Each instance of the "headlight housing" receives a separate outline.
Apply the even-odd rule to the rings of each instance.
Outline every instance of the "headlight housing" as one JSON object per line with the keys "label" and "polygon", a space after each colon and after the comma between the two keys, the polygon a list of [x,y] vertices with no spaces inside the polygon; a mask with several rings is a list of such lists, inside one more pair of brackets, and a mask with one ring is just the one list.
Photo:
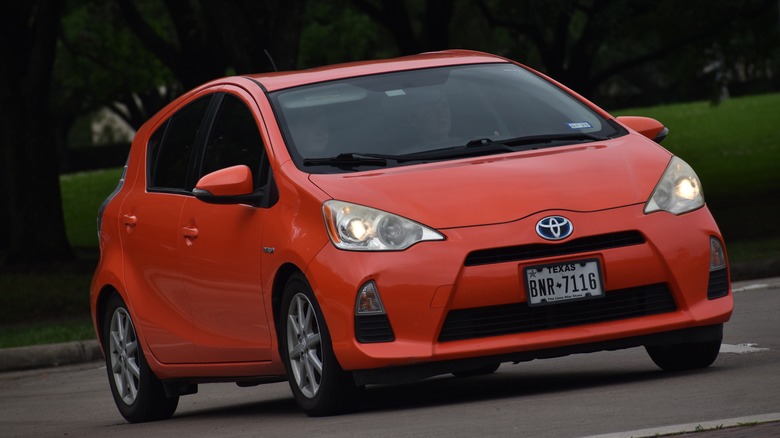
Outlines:
{"label": "headlight housing", "polygon": [[705,202],[699,178],[691,167],[684,161],[677,157],[673,157],[647,203],[644,210],[645,214],[657,211],[665,211],[677,215],[689,212],[703,206]]}
{"label": "headlight housing", "polygon": [[410,220],[381,210],[341,201],[330,200],[323,203],[323,214],[328,232],[331,240],[335,246],[341,249],[357,251],[394,251],[403,250],[421,241],[443,240],[444,236],[432,229]]}

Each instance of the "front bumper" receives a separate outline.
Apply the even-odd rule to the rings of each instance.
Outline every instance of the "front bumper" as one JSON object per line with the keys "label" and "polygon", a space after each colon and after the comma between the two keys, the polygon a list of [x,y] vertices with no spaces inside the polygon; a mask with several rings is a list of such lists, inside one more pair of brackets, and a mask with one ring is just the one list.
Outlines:
{"label": "front bumper", "polygon": [[[308,267],[307,274],[323,311],[337,358],[345,370],[365,370],[440,362],[442,366],[453,361],[479,361],[525,356],[532,357],[543,351],[564,351],[588,344],[588,351],[601,344],[662,333],[674,334],[689,328],[721,325],[730,318],[734,302],[729,289],[721,298],[708,299],[710,238],[722,239],[707,207],[679,216],[663,213],[643,214],[641,204],[598,212],[548,211],[509,223],[486,226],[441,230],[448,240],[421,243],[401,252],[348,252],[327,245]],[[627,291],[650,288],[665,289],[669,300],[659,310],[572,322],[572,316],[562,310],[570,306],[577,315],[578,303],[557,304],[531,309],[527,306],[522,274],[524,266],[597,257],[601,264],[606,298],[626,301]],[[358,288],[370,279],[377,284],[394,335],[391,342],[361,343],[356,340],[354,307]],[[624,246],[575,248],[569,251],[545,253],[541,256],[499,258],[494,262],[472,264],[474,252],[523,245],[563,245],[573,239],[627,232],[636,230],[643,239]],[[561,323],[536,327],[483,332],[484,322],[472,323],[477,332],[455,337],[445,337],[448,321],[454,315],[504,307],[523,310],[511,318],[526,320],[546,311],[545,319],[557,319]],[[535,234],[535,224],[540,218],[554,214],[564,215],[575,224],[575,235],[559,243],[548,243]],[[607,299],[581,302],[597,309]]]}

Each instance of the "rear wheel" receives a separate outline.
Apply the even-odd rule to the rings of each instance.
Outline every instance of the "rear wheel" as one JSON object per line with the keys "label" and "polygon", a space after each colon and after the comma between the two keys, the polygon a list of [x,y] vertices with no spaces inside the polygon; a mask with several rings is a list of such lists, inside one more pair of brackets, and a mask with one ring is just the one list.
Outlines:
{"label": "rear wheel", "polygon": [[705,368],[711,365],[716,359],[720,351],[721,340],[705,342],[654,346],[646,346],[646,350],[657,366],[666,371],[681,371]]}
{"label": "rear wheel", "polygon": [[333,352],[329,333],[322,313],[307,281],[302,275],[296,274],[290,278],[285,287],[282,304],[282,319],[279,324],[281,352],[287,370],[289,383],[297,404],[310,416],[323,416],[341,413],[353,409],[359,390],[352,379],[351,373],[345,372],[338,363]]}
{"label": "rear wheel", "polygon": [[177,408],[179,397],[166,397],[163,385],[149,367],[139,343],[132,319],[124,302],[118,294],[114,294],[109,300],[105,313],[103,333],[103,342],[107,371],[111,390],[116,404],[121,414],[129,422],[144,422],[170,418]]}

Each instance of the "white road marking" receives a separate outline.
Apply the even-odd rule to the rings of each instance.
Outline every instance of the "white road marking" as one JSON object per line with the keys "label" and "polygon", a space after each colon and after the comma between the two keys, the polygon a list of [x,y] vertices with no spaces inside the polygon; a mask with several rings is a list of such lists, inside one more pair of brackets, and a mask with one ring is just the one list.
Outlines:
{"label": "white road marking", "polygon": [[758,344],[752,343],[745,343],[741,344],[734,345],[728,344],[721,344],[720,353],[729,353],[740,354],[751,353],[770,350],[767,348],[762,348],[758,347]]}
{"label": "white road marking", "polygon": [[738,426],[780,421],[780,413],[772,413],[768,414],[725,419],[667,426],[607,434],[590,436],[584,438],[633,438],[654,437],[666,435],[697,432],[707,430],[712,430]]}
{"label": "white road marking", "polygon": [[759,283],[755,283],[757,284],[753,284],[739,288],[735,289],[733,289],[733,292],[740,292],[744,291],[753,290],[766,289],[770,287],[770,285],[769,284]]}
{"label": "white road marking", "polygon": [[762,281],[759,283],[752,281],[741,281],[732,283],[732,292],[736,292],[753,291],[769,289],[776,289],[780,288],[780,277],[776,277],[772,278],[768,278],[759,280],[756,281]]}

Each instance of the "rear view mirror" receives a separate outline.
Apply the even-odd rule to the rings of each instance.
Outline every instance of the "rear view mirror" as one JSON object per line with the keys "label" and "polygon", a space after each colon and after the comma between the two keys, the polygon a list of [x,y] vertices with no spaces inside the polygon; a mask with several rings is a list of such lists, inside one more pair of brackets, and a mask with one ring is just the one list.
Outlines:
{"label": "rear view mirror", "polygon": [[616,118],[618,121],[631,129],[660,144],[670,131],[663,124],[652,118],[637,116],[621,116]]}

